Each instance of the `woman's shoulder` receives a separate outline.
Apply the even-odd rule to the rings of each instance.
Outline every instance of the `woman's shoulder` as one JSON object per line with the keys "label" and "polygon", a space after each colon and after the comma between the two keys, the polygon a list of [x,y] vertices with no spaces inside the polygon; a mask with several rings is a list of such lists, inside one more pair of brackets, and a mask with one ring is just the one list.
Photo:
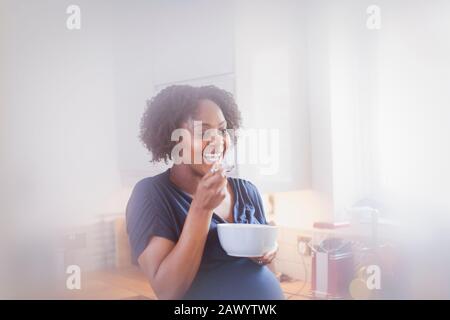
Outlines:
{"label": "woman's shoulder", "polygon": [[165,183],[167,173],[166,171],[161,173],[154,176],[146,177],[138,181],[135,185],[132,191],[132,195],[148,195],[153,193],[162,188],[166,183],[166,181]]}
{"label": "woman's shoulder", "polygon": [[144,178],[138,181],[134,186],[131,193],[128,201],[126,210],[127,212],[127,216],[134,214],[144,207],[158,207],[158,208],[162,206],[162,201],[165,197],[167,192],[164,183],[164,176],[165,172],[153,176]]}
{"label": "woman's shoulder", "polygon": [[126,214],[127,220],[135,219],[138,221],[144,216],[148,217],[151,216],[160,215],[167,211],[165,203],[167,198],[167,191],[165,185],[164,179],[165,172],[153,176],[144,178],[138,181],[133,188],[126,206]]}

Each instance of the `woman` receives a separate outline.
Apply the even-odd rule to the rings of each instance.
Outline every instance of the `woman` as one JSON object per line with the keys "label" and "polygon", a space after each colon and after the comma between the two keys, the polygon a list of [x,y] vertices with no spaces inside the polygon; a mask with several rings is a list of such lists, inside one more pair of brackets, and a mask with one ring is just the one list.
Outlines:
{"label": "woman", "polygon": [[[134,258],[147,276],[158,298],[163,299],[284,299],[278,281],[266,265],[274,259],[276,252],[269,252],[258,258],[240,258],[228,256],[218,241],[217,223],[245,223],[266,224],[261,197],[253,184],[245,180],[225,177],[223,169],[216,163],[188,161],[176,161],[174,165],[163,173],[137,182],[127,206],[127,229]],[[177,85],[164,89],[149,102],[141,122],[141,140],[152,154],[152,161],[173,160],[173,151],[178,141],[172,141],[174,131],[181,129],[191,133],[215,131],[214,139],[206,139],[201,135],[191,135],[183,142],[190,142],[188,152],[180,152],[185,159],[195,159],[196,153],[204,154],[208,148],[225,153],[231,142],[227,129],[238,129],[240,122],[240,116],[233,98],[230,94],[214,86],[196,87]]]}

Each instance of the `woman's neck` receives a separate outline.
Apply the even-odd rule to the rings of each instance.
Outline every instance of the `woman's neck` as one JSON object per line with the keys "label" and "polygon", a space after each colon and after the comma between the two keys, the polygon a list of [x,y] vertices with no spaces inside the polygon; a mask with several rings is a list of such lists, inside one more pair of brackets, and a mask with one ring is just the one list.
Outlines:
{"label": "woman's neck", "polygon": [[175,185],[192,196],[195,192],[200,181],[202,177],[198,174],[193,171],[188,165],[182,164],[177,165],[173,165],[170,170],[170,174],[169,178]]}

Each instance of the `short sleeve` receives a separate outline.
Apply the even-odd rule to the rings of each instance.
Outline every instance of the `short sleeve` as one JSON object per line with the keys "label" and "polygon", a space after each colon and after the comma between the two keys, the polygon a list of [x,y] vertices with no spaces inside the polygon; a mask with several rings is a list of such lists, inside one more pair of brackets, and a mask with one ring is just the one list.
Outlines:
{"label": "short sleeve", "polygon": [[162,201],[161,196],[155,192],[155,188],[150,183],[141,181],[134,188],[126,209],[126,213],[127,231],[132,253],[133,262],[136,263],[138,258],[146,248],[152,236],[158,236],[163,237],[175,242],[178,240],[175,225],[170,212],[161,205]]}

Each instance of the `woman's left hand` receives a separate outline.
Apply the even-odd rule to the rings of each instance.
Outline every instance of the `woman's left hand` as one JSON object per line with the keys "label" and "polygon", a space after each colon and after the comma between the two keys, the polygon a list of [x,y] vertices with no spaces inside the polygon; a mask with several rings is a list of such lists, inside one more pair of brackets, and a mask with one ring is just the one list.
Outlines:
{"label": "woman's left hand", "polygon": [[270,264],[276,256],[276,254],[278,250],[278,245],[275,249],[264,254],[263,256],[259,257],[255,257],[249,258],[253,261],[259,265],[263,265]]}

